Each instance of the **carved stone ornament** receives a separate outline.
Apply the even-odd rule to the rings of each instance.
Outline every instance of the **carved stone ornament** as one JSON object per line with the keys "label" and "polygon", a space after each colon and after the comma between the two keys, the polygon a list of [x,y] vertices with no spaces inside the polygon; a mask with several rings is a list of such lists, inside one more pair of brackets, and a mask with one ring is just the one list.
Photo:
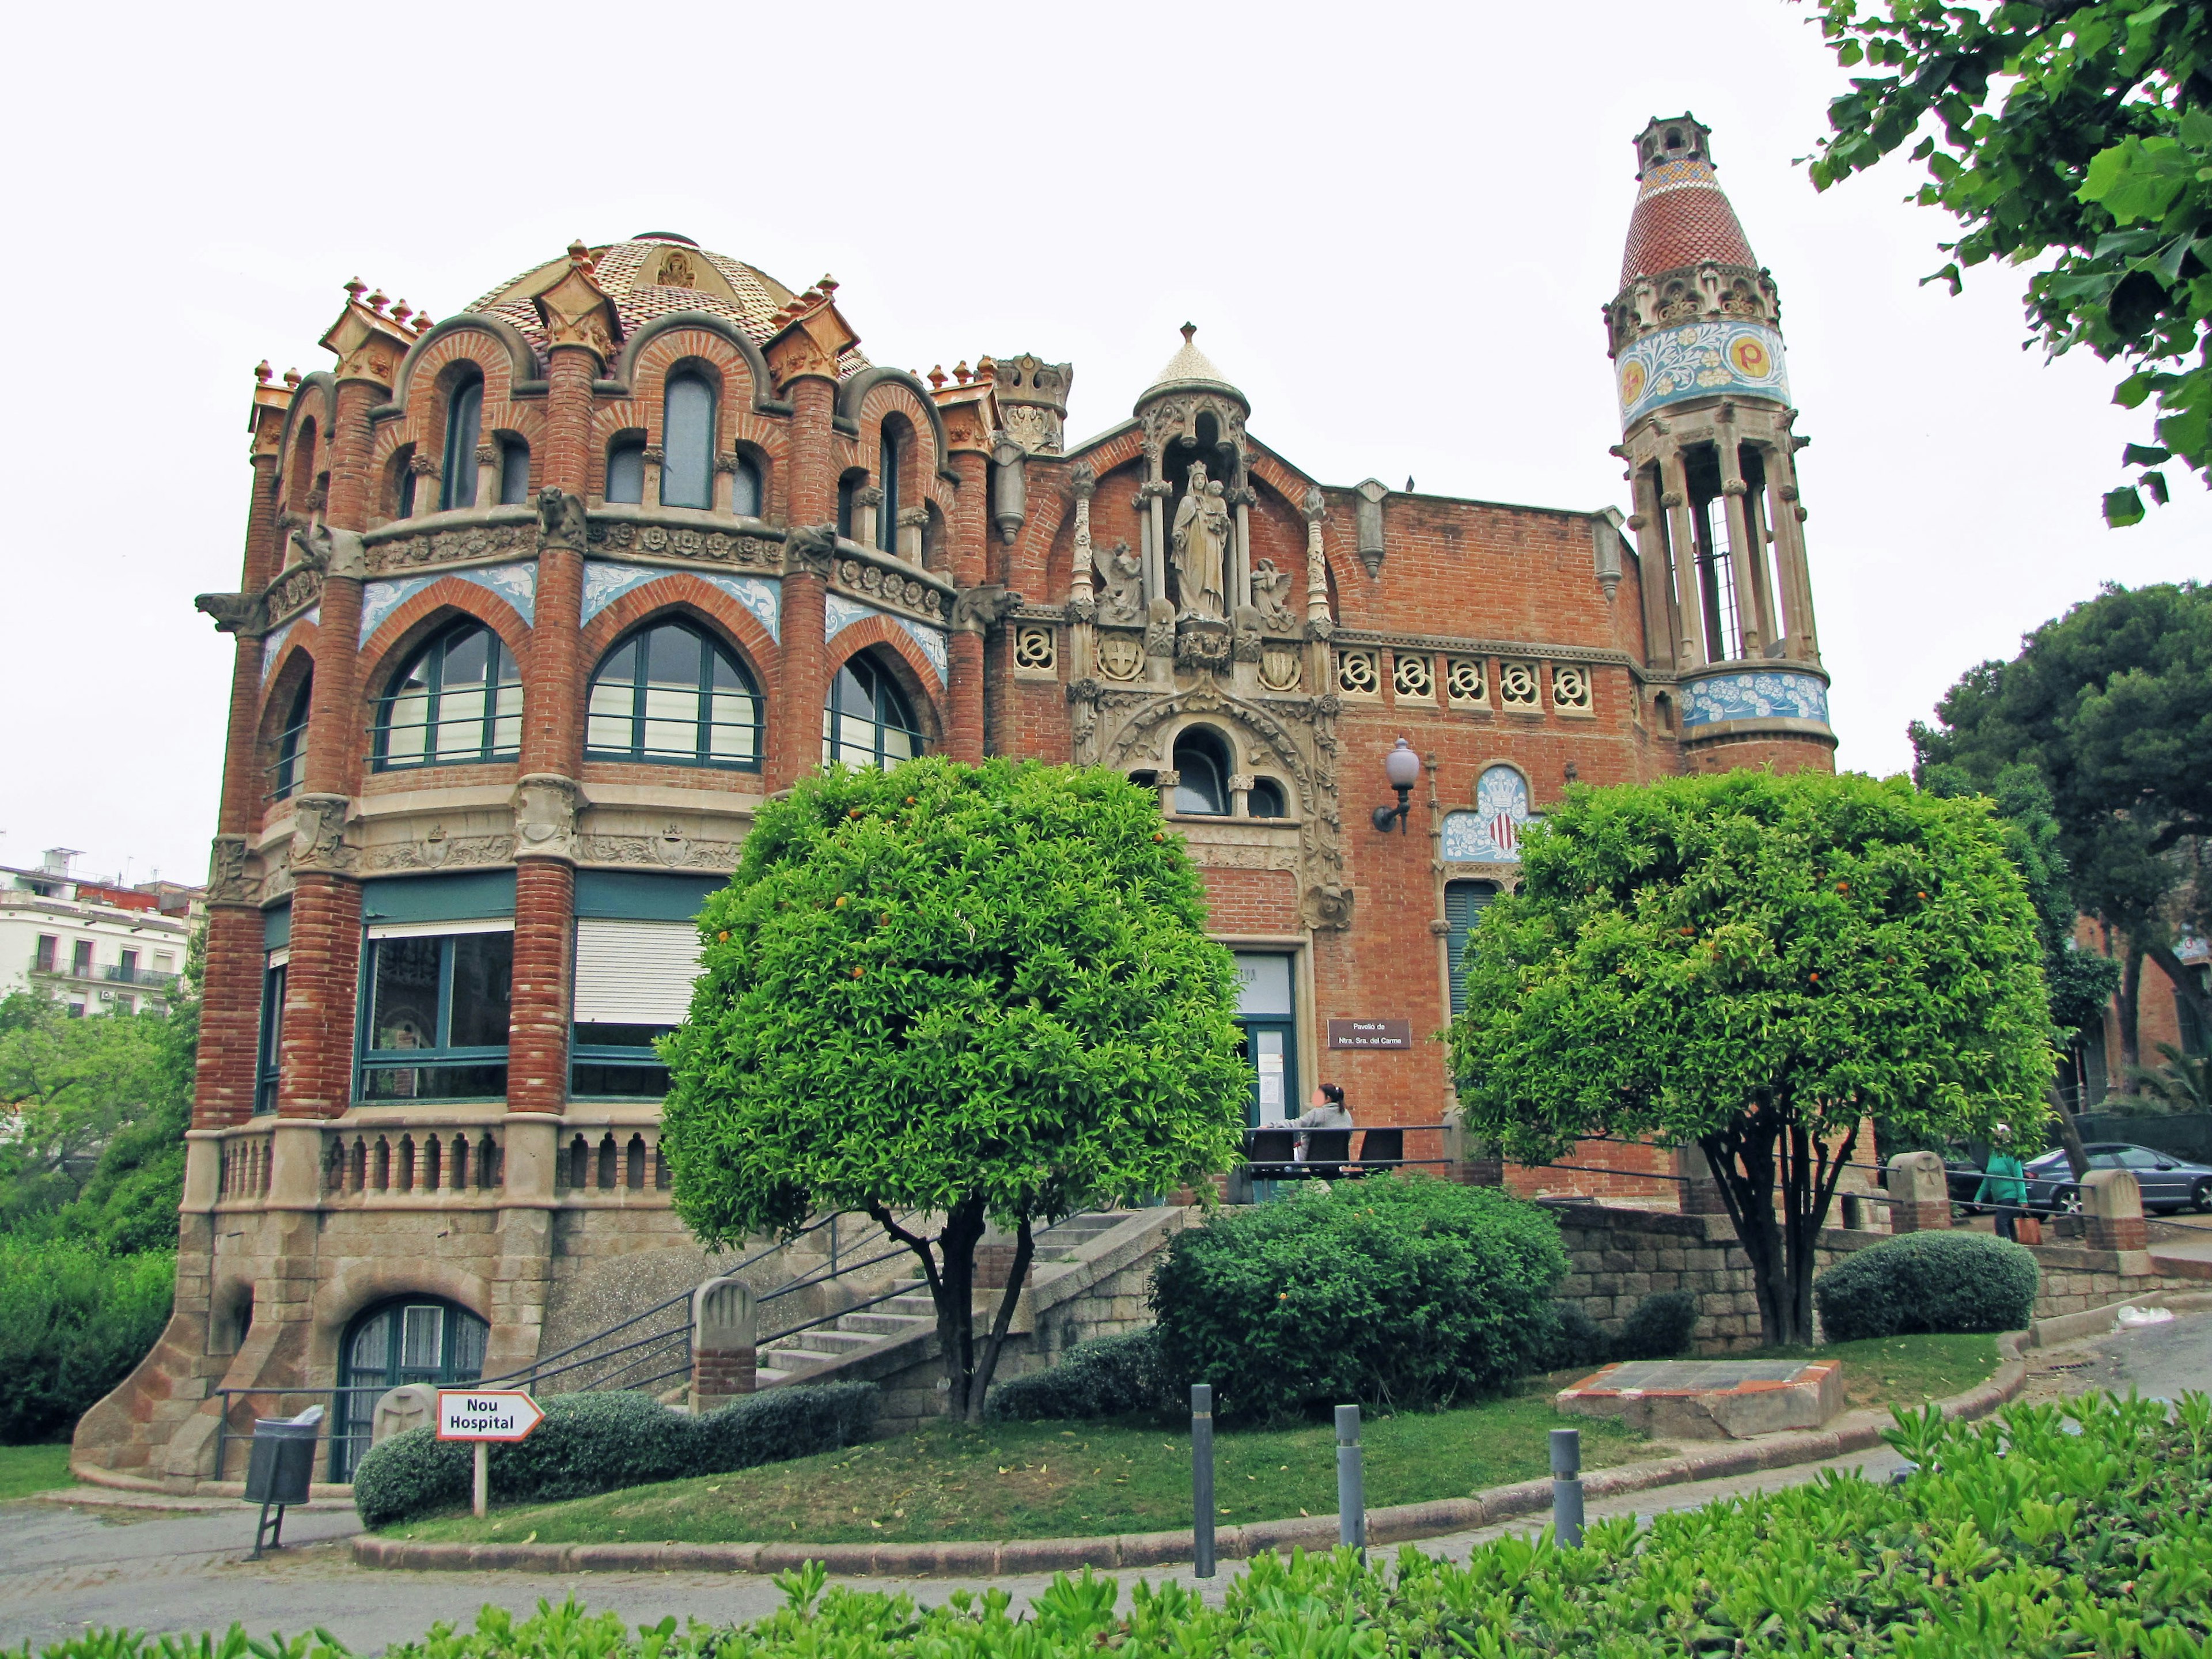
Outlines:
{"label": "carved stone ornament", "polygon": [[579,818],[583,797],[576,781],[556,774],[531,774],[519,779],[514,797],[515,857],[546,857],[574,863],[580,857]]}
{"label": "carved stone ornament", "polygon": [[294,528],[290,542],[298,550],[300,562],[311,569],[335,577],[360,580],[367,574],[367,561],[362,537],[358,532],[333,527],[318,520],[304,526]]}
{"label": "carved stone ornament", "polygon": [[726,872],[734,868],[738,846],[733,841],[696,841],[685,835],[679,824],[669,823],[660,834],[590,835],[580,838],[581,857],[593,864],[696,870]]}
{"label": "carved stone ornament", "polygon": [[1296,621],[1286,602],[1295,580],[1288,571],[1279,570],[1271,559],[1263,558],[1255,562],[1250,577],[1253,601],[1262,627],[1269,633],[1290,635],[1297,631]]}
{"label": "carved stone ornament", "polygon": [[1233,637],[1232,653],[1234,659],[1240,662],[1258,663],[1262,655],[1262,641],[1257,611],[1249,606],[1243,606],[1237,609]]}
{"label": "carved stone ornament", "polygon": [[352,869],[357,859],[354,849],[344,845],[344,832],[351,803],[344,795],[307,793],[295,798],[294,831],[289,860],[294,872],[345,873]]}
{"label": "carved stone ornament", "polygon": [[433,823],[420,838],[370,847],[362,856],[362,866],[368,872],[384,873],[412,871],[434,871],[501,866],[511,863],[515,854],[515,837],[507,835],[451,836],[442,823]]}
{"label": "carved stone ornament", "polygon": [[833,575],[836,586],[863,594],[871,604],[885,603],[900,606],[934,622],[943,622],[944,596],[937,588],[899,568],[887,568],[873,562],[841,556],[835,562]]}
{"label": "carved stone ornament", "polygon": [[618,555],[642,555],[657,558],[693,558],[772,572],[784,568],[783,544],[771,536],[738,534],[654,524],[638,525],[627,520],[593,520],[589,530],[592,548]]}
{"label": "carved stone ornament", "polygon": [[1317,884],[1308,889],[1301,905],[1302,915],[1309,926],[1319,929],[1345,931],[1351,927],[1355,896],[1350,888],[1339,884]]}
{"label": "carved stone ornament", "polygon": [[1068,478],[1071,492],[1078,499],[1089,499],[1094,495],[1097,484],[1097,476],[1095,467],[1088,461],[1079,461],[1070,469]]}
{"label": "carved stone ornament", "polygon": [[1194,461],[1188,469],[1187,491],[1176,514],[1170,536],[1170,565],[1174,570],[1182,616],[1218,618],[1228,615],[1226,558],[1234,535],[1233,520],[1220,483],[1210,481],[1204,464]]}
{"label": "carved stone ornament", "polygon": [[838,537],[835,523],[813,526],[794,526],[787,532],[785,542],[786,556],[791,568],[826,578],[832,573]]}
{"label": "carved stone ornament", "polygon": [[855,505],[868,507],[880,507],[884,499],[884,492],[880,485],[868,484],[853,490],[852,498]]}
{"label": "carved stone ornament", "polygon": [[1098,604],[1093,598],[1071,598],[1064,607],[1066,618],[1071,623],[1087,625],[1095,623],[1098,616]]}
{"label": "carved stone ornament", "polygon": [[367,574],[381,575],[435,565],[531,556],[539,549],[539,527],[521,522],[494,525],[484,524],[400,537],[380,542],[367,552]]}
{"label": "carved stone ornament", "polygon": [[620,337],[620,324],[612,300],[595,281],[588,251],[580,242],[570,245],[568,264],[554,283],[532,297],[550,350],[572,346],[590,351],[604,368]]}
{"label": "carved stone ornament", "polygon": [[1138,635],[1124,633],[1109,633],[1099,637],[1097,654],[1100,672],[1108,680],[1127,681],[1137,679],[1141,672],[1146,653],[1143,641]]}
{"label": "carved stone ornament", "polygon": [[230,592],[198,594],[193,602],[195,609],[212,618],[219,632],[256,636],[264,631],[267,625],[264,594]]}
{"label": "carved stone ornament", "polygon": [[1023,595],[998,584],[987,584],[962,591],[953,603],[950,623],[954,630],[981,635],[996,626],[1023,603]]}
{"label": "carved stone ornament", "polygon": [[[1179,665],[1186,667],[1214,670],[1225,667],[1232,655],[1232,631],[1229,623],[1215,617],[1187,617],[1177,625],[1175,658]],[[1253,635],[1256,653],[1257,635]]]}
{"label": "carved stone ornament", "polygon": [[247,874],[249,846],[244,836],[219,835],[212,840],[207,901],[211,903],[233,904],[252,903],[256,896]]}
{"label": "carved stone ornament", "polygon": [[1175,608],[1172,601],[1160,596],[1151,602],[1145,640],[1145,651],[1149,657],[1169,658],[1176,655],[1176,635]]}
{"label": "carved stone ornament", "polygon": [[588,550],[589,527],[584,497],[552,486],[539,491],[537,497],[539,546],[543,549],[562,549],[581,554]]}
{"label": "carved stone ornament", "polygon": [[1305,519],[1310,524],[1320,522],[1325,517],[1325,500],[1322,489],[1316,485],[1310,485],[1305,493],[1303,502],[1303,512]]}
{"label": "carved stone ornament", "polygon": [[1370,579],[1377,578],[1385,553],[1382,503],[1389,491],[1379,481],[1370,478],[1357,487],[1358,505],[1356,517],[1358,553]]}
{"label": "carved stone ornament", "polygon": [[1144,620],[1143,560],[1130,550],[1127,542],[1117,540],[1110,550],[1094,550],[1093,562],[1101,586],[1098,602],[1100,620],[1109,624],[1132,625]]}
{"label": "carved stone ornament", "polygon": [[1262,685],[1272,690],[1287,691],[1297,689],[1301,678],[1301,653],[1296,647],[1272,643],[1264,647],[1260,659],[1260,677]]}

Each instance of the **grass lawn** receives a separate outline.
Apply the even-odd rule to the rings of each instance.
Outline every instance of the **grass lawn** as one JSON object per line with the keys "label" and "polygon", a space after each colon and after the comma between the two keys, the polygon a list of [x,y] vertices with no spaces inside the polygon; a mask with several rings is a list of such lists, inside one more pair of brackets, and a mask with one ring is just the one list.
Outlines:
{"label": "grass lawn", "polygon": [[0,1447],[0,1502],[21,1498],[42,1491],[61,1488],[75,1484],[67,1466],[70,1447],[65,1443]]}
{"label": "grass lawn", "polygon": [[[575,1542],[759,1540],[780,1535],[815,1543],[1077,1536],[1186,1528],[1191,1522],[1188,1433],[1138,1418],[1096,1422],[950,1425],[751,1470],[653,1485],[569,1502],[501,1508],[481,1523],[465,1512],[399,1524],[392,1534],[424,1540]],[[1458,1496],[1548,1474],[1547,1430],[1579,1426],[1586,1470],[1659,1455],[1652,1441],[1608,1420],[1563,1417],[1551,1408],[1550,1393],[1583,1375],[1561,1372],[1516,1396],[1455,1411],[1371,1418],[1363,1426],[1367,1501],[1374,1508]],[[1223,1525],[1335,1511],[1334,1429],[1320,1423],[1285,1430],[1224,1431],[1217,1435],[1217,1496]],[[1988,1377],[1998,1361],[1992,1336],[1916,1336],[1838,1344],[1816,1352],[1844,1361],[1850,1406],[1906,1405],[1960,1393]],[[1778,1349],[1769,1358],[1814,1352]]]}

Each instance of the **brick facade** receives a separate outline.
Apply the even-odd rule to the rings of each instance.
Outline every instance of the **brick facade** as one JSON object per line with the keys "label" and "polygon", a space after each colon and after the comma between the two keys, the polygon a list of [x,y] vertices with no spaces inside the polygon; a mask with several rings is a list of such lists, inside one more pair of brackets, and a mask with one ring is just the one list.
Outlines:
{"label": "brick facade", "polygon": [[[243,592],[209,600],[240,642],[230,713],[189,1216],[246,1215],[181,1281],[179,1332],[216,1328],[224,1286],[276,1273],[291,1291],[252,1291],[253,1318],[301,1322],[222,1368],[234,1388],[327,1381],[338,1332],[380,1295],[435,1291],[494,1322],[492,1349],[509,1364],[530,1359],[562,1256],[572,1142],[600,1145],[605,1106],[569,1098],[570,960],[581,872],[726,872],[760,800],[821,763],[824,696],[841,664],[862,657],[904,692],[930,750],[1103,765],[1150,780],[1203,873],[1215,932],[1237,948],[1290,957],[1295,1076],[1343,1083],[1362,1124],[1439,1125],[1451,1102],[1439,1036],[1449,1016],[1449,884],[1514,880],[1518,828],[1575,784],[1635,781],[1722,765],[1827,766],[1831,754],[1781,386],[1729,386],[1639,414],[1623,378],[1626,516],[1443,497],[1312,478],[1248,430],[1251,406],[1190,338],[1124,421],[1085,441],[1064,431],[1067,367],[1012,357],[921,379],[869,365],[830,279],[796,295],[747,265],[665,235],[568,252],[434,325],[353,286],[329,334],[335,371],[258,386]],[[514,965],[505,1098],[440,1107],[356,1103],[364,885],[385,876],[513,872]],[[757,770],[585,757],[592,676],[635,628],[678,617],[745,666],[765,701]],[[380,770],[379,713],[427,645],[471,619],[502,641],[521,678],[520,738],[504,755]],[[1672,330],[1750,317],[1711,260],[1690,271],[1629,271],[1609,331],[1623,364]],[[452,1145],[497,1167],[465,1205],[478,1267],[425,1277],[423,1241],[449,1233],[450,1179],[422,1192],[384,1174]],[[267,916],[289,910],[289,957],[276,1123],[251,1117]],[[672,504],[689,432],[669,429],[681,376],[710,387],[711,506]],[[316,1212],[360,1198],[391,1242],[388,1272],[317,1243]],[[301,788],[271,799],[269,748],[307,673],[313,682]],[[1422,761],[1403,827],[1377,830],[1384,754],[1402,736]],[[1331,1018],[1404,1019],[1409,1048],[1329,1050]],[[1654,1195],[1638,1149],[1590,1149],[1619,1170],[1601,1191]],[[178,1479],[204,1472],[183,1441],[138,1460]],[[1665,198],[1645,197],[1638,235],[1664,247]],[[474,461],[447,430],[478,399]],[[1408,1156],[1438,1157],[1439,1132],[1412,1136]],[[528,487],[503,502],[518,454]],[[629,1201],[665,1210],[651,1182]]]}

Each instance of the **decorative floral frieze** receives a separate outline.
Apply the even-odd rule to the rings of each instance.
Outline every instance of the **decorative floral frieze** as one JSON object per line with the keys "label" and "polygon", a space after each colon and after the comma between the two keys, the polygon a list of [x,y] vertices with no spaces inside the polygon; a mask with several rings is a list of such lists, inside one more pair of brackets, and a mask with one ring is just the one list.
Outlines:
{"label": "decorative floral frieze", "polygon": [[538,543],[538,526],[532,521],[477,525],[394,535],[365,550],[365,561],[369,575],[384,575],[425,567],[536,554]]}
{"label": "decorative floral frieze", "polygon": [[842,557],[836,561],[832,572],[836,586],[892,606],[906,609],[933,621],[944,617],[945,601],[939,589],[917,578],[872,563]]}
{"label": "decorative floral frieze", "polygon": [[1826,683],[1814,675],[1790,672],[1755,671],[1711,676],[1685,683],[1680,689],[1681,723],[1686,729],[1726,721],[1759,719],[1795,719],[1826,725],[1830,721]]}
{"label": "decorative floral frieze", "polygon": [[589,542],[592,551],[604,554],[688,560],[695,559],[780,574],[784,563],[784,544],[773,535],[620,520],[594,520],[590,526]]}

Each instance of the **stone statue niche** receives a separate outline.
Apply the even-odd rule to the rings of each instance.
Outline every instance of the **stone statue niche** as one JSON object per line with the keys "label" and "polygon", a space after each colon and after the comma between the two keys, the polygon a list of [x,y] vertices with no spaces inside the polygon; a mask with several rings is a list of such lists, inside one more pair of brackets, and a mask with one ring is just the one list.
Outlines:
{"label": "stone statue niche", "polygon": [[1236,520],[1232,492],[1237,483],[1235,450],[1219,440],[1212,415],[1200,414],[1196,441],[1182,437],[1169,445],[1163,459],[1163,476],[1171,487],[1164,568],[1178,619],[1199,618],[1227,622],[1237,602],[1236,574]]}

